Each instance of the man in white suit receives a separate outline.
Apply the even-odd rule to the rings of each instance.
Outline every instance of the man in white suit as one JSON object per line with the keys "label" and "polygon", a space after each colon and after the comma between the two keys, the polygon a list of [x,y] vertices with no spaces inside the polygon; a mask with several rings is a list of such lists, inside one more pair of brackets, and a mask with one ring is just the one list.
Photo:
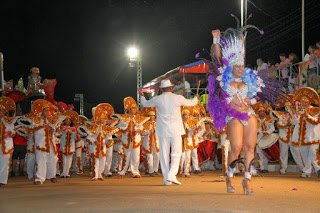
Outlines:
{"label": "man in white suit", "polygon": [[[161,81],[160,87],[163,91],[161,95],[155,97],[147,101],[143,96],[141,99],[142,105],[145,107],[156,107],[156,134],[159,138],[160,156],[160,163],[164,181],[164,185],[170,185],[173,183],[179,185],[181,184],[176,177],[179,167],[180,160],[182,151],[182,138],[181,136],[185,134],[185,131],[182,120],[180,106],[193,106],[197,104],[199,98],[195,97],[189,100],[182,96],[171,93],[174,85],[167,79]],[[169,165],[170,159],[170,147],[171,149],[171,166]]]}

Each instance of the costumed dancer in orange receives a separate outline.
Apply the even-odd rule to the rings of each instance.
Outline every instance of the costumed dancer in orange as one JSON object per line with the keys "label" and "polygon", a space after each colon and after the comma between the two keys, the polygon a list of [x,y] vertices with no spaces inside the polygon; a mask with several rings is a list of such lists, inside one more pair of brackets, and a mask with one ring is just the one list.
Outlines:
{"label": "costumed dancer in orange", "polygon": [[314,89],[307,87],[298,89],[295,93],[293,97],[297,104],[296,106],[295,125],[293,132],[292,138],[292,142],[293,146],[299,146],[300,151],[301,155],[304,165],[302,172],[301,177],[306,178],[311,177],[312,167],[314,168],[316,173],[319,178],[320,176],[320,166],[318,165],[316,152],[319,148],[320,136],[320,111],[319,107],[320,103],[320,99],[318,93]]}
{"label": "costumed dancer in orange", "polygon": [[[88,135],[82,136],[79,132],[79,128],[77,134],[77,139],[75,143],[75,153],[73,163],[74,172],[79,175],[82,174],[83,174],[83,164],[84,160],[82,156],[83,156],[83,153],[86,149],[86,144],[87,146],[86,140],[86,136]],[[90,124],[88,118],[83,115],[79,115],[79,119],[78,126],[82,126],[87,124],[86,123]]]}
{"label": "costumed dancer in orange", "polygon": [[63,161],[62,165],[63,171],[61,175],[61,177],[65,178],[69,178],[71,174],[69,174],[72,163],[73,156],[75,152],[75,143],[77,139],[77,126],[79,118],[78,119],[79,116],[77,112],[73,110],[69,110],[64,113],[65,119],[62,125],[61,125],[59,133],[61,134],[60,139],[60,150],[62,153],[62,161]]}
{"label": "costumed dancer in orange", "polygon": [[120,176],[124,176],[129,168],[130,167],[132,173],[134,178],[140,178],[139,166],[140,160],[140,147],[142,143],[142,135],[143,127],[144,123],[150,119],[148,117],[137,115],[138,107],[135,101],[132,97],[125,97],[123,103],[124,101],[124,109],[126,112],[126,114],[116,114],[112,117],[116,117],[119,119],[119,123],[117,126],[122,132],[122,142],[124,149],[124,165],[123,169],[119,173]]}
{"label": "costumed dancer in orange", "polygon": [[88,133],[89,151],[91,159],[92,171],[92,181],[103,180],[103,173],[105,168],[106,156],[106,139],[111,138],[113,134],[115,134],[119,129],[115,127],[106,126],[107,121],[109,120],[109,116],[108,112],[110,104],[105,103],[101,103],[96,106],[93,110],[93,119],[94,123],[92,125],[85,127],[81,127]]}
{"label": "costumed dancer in orange", "polygon": [[[275,130],[274,121],[272,117],[268,115],[267,116],[266,110],[263,104],[264,103],[258,102],[253,107],[258,115],[258,121],[259,125],[258,132],[257,141],[256,152],[258,155],[261,161],[260,168],[261,172],[268,172],[268,166],[269,160],[265,155],[261,147],[260,146],[260,142],[263,137],[271,135]],[[273,138],[271,138],[267,140],[271,140]]]}
{"label": "costumed dancer in orange", "polygon": [[34,184],[38,185],[42,184],[47,179],[51,180],[53,183],[57,182],[56,177],[57,154],[56,139],[55,135],[57,130],[60,126],[65,117],[61,116],[57,113],[57,108],[52,104],[45,100],[39,99],[34,101],[32,105],[32,112],[35,116],[33,118],[33,131],[35,147],[36,171]]}
{"label": "costumed dancer in orange", "polygon": [[14,146],[13,145],[13,137],[15,133],[14,125],[15,121],[14,122],[16,107],[15,102],[11,99],[7,97],[0,97],[0,119],[1,117],[0,124],[0,169],[0,187],[7,184],[11,160],[12,155]]}
{"label": "costumed dancer in orange", "polygon": [[193,116],[192,118],[192,112],[193,108],[191,107],[183,107],[182,110],[182,118],[186,133],[186,134],[182,136],[183,141],[182,142],[183,147],[182,148],[182,154],[180,162],[180,171],[182,174],[182,170],[185,177],[190,177],[190,172],[191,156],[191,152],[193,149],[195,145],[195,134],[194,134],[196,130],[198,122]]}
{"label": "costumed dancer in orange", "polygon": [[293,120],[294,116],[292,108],[293,104],[293,101],[290,96],[289,96],[284,99],[278,100],[276,104],[276,107],[280,108],[284,106],[286,111],[275,111],[277,110],[272,111],[273,115],[277,118],[276,125],[278,129],[279,133],[279,137],[280,159],[280,171],[279,169],[280,174],[285,174],[288,166],[288,156],[289,148],[295,162],[296,162],[299,171],[302,171],[303,167],[304,167],[302,159],[300,153],[299,147],[295,146],[292,145],[292,135],[294,127],[294,122]]}
{"label": "costumed dancer in orange", "polygon": [[[109,177],[113,176],[112,175],[111,169],[113,157],[113,147],[115,143],[115,141],[112,137],[112,135],[108,135],[110,136],[105,139],[106,149],[106,160],[104,172],[104,176]],[[105,112],[106,113],[108,114],[108,118],[106,124],[107,126],[111,127],[115,127],[118,122],[118,120],[116,119],[114,119],[110,116],[113,115],[115,113],[114,109],[112,105],[108,104],[108,106]]]}
{"label": "costumed dancer in orange", "polygon": [[145,107],[141,109],[141,114],[150,118],[151,119],[144,124],[143,136],[142,150],[145,155],[147,163],[147,166],[146,171],[149,175],[150,176],[159,176],[158,172],[160,160],[159,155],[159,143],[157,135],[155,134],[156,122],[156,109],[153,107]]}

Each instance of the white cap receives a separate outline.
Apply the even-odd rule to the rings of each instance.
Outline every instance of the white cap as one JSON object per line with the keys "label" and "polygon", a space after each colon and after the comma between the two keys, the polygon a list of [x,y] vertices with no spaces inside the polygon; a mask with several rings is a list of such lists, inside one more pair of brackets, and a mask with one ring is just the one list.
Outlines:
{"label": "white cap", "polygon": [[160,88],[165,88],[174,86],[169,79],[164,79],[166,80],[162,80],[160,86]]}

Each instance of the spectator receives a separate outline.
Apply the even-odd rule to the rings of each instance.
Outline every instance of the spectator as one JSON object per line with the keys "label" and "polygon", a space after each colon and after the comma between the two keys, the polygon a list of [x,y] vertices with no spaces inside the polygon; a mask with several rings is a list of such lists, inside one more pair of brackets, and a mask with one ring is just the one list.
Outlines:
{"label": "spectator", "polygon": [[308,81],[308,86],[313,88],[317,90],[318,85],[317,68],[317,56],[315,55],[316,47],[315,45],[311,45],[308,47],[309,57],[306,56],[305,59],[308,59],[309,63],[308,68],[308,76],[307,83]]}
{"label": "spectator", "polygon": [[258,68],[257,66],[257,71],[266,70],[267,70],[268,66],[267,63],[266,63],[260,58],[259,57],[256,61]]}
{"label": "spectator", "polygon": [[291,70],[289,78],[289,84],[288,86],[290,93],[293,93],[296,88],[297,90],[296,86],[298,85],[298,82],[296,82],[298,78],[297,78],[299,71],[299,65],[296,64],[299,62],[299,58],[298,57],[295,53],[290,53],[288,58],[291,65]]}
{"label": "spectator", "polygon": [[274,78],[278,77],[277,76],[277,70],[275,66],[275,64],[273,60],[268,60],[267,65],[269,72],[269,77]]}
{"label": "spectator", "polygon": [[285,53],[280,53],[279,56],[280,60],[280,64],[276,64],[276,67],[279,71],[279,78],[280,78],[286,83],[288,83],[289,75],[288,64],[289,66],[290,62],[288,58],[287,58]]}

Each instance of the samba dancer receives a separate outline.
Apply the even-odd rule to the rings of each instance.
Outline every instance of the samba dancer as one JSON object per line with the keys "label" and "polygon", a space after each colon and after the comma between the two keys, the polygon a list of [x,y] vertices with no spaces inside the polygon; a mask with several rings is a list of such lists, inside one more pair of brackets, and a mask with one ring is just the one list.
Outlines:
{"label": "samba dancer", "polygon": [[209,96],[208,108],[210,113],[214,120],[215,129],[221,130],[227,124],[227,136],[230,141],[231,149],[229,156],[229,164],[227,174],[226,184],[228,193],[234,193],[235,189],[232,183],[232,178],[234,175],[236,163],[239,161],[239,157],[242,147],[245,155],[244,163],[245,167],[245,177],[242,182],[245,195],[252,195],[253,191],[250,183],[252,175],[250,169],[254,155],[254,151],[256,143],[258,126],[256,116],[250,105],[257,103],[254,97],[258,93],[263,85],[262,80],[257,76],[255,71],[244,67],[244,58],[245,56],[243,31],[238,32],[234,30],[229,36],[225,33],[224,38],[221,42],[220,48],[220,30],[212,30],[213,39],[212,52],[216,66],[220,66],[218,70],[221,74],[218,76],[210,75],[208,80]]}

